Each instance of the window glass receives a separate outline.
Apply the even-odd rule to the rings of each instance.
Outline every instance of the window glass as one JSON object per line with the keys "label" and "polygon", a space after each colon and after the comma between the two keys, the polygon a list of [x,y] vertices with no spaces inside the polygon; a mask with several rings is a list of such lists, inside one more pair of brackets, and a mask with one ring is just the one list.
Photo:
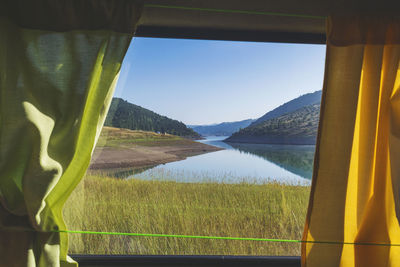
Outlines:
{"label": "window glass", "polygon": [[[122,234],[70,234],[70,254],[203,255],[300,255],[299,243],[248,240],[214,239],[219,237],[236,238],[259,238],[297,240],[301,239],[308,203],[319,114],[324,66],[325,46],[317,45],[212,41],[147,38],[134,38],[124,61],[114,97],[88,172],[65,206],[64,214],[69,230],[95,231]],[[121,233],[133,233],[139,236],[128,236]]]}

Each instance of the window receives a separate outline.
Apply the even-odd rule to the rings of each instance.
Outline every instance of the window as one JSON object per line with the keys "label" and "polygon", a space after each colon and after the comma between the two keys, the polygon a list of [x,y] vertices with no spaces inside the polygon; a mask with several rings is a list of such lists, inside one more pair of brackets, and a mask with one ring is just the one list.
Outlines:
{"label": "window", "polygon": [[[296,240],[301,238],[308,201],[322,84],[325,46],[319,45],[280,44],[213,41],[203,41],[145,38],[135,38],[124,61],[117,90],[87,174],[67,203],[64,213],[69,229],[74,230],[144,234],[144,236],[70,234],[70,254],[194,255],[300,255],[300,245],[296,243],[219,239],[213,237],[263,238]],[[145,234],[180,235],[171,237],[149,236]],[[211,239],[196,238],[192,236],[207,236]]]}

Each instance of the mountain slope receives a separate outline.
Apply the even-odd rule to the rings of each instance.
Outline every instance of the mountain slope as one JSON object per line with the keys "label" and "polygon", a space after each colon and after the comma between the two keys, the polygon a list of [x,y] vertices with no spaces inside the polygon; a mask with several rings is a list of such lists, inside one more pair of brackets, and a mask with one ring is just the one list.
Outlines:
{"label": "mountain slope", "polygon": [[249,143],[284,144],[315,144],[318,127],[320,106],[320,103],[310,104],[294,111],[256,124],[253,124],[248,127],[240,130],[224,141],[228,142]]}
{"label": "mountain slope", "polygon": [[316,104],[321,102],[322,91],[321,90],[313,93],[309,93],[301,96],[283,104],[282,105],[267,113],[251,124],[255,125],[267,120],[278,117],[280,116],[297,110],[308,105]]}
{"label": "mountain slope", "polygon": [[114,127],[135,130],[151,131],[155,132],[166,133],[193,138],[200,138],[200,135],[189,128],[183,123],[158,114],[154,112],[128,102],[120,98],[113,98],[106,120],[104,125]]}
{"label": "mountain slope", "polygon": [[253,119],[249,119],[247,120],[232,122],[224,122],[219,124],[209,125],[189,125],[189,127],[193,129],[196,132],[202,135],[203,136],[229,136],[236,132],[242,128],[244,128],[250,125],[254,120]]}

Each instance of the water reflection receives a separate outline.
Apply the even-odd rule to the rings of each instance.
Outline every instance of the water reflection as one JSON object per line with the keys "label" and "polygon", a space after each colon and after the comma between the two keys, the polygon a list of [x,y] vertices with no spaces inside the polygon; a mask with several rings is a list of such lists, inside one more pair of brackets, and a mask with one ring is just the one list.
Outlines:
{"label": "water reflection", "polygon": [[279,145],[257,144],[228,143],[231,147],[240,151],[240,152],[252,154],[258,156],[275,164],[287,170],[304,178],[311,179],[312,175],[315,145]]}
{"label": "water reflection", "polygon": [[183,182],[200,182],[209,181],[235,183],[245,182],[256,183],[262,183],[270,181],[278,181],[290,183],[304,183],[309,184],[312,174],[314,150],[315,146],[311,145],[278,145],[252,144],[224,143],[223,140],[227,137],[209,137],[205,140],[201,140],[200,142],[224,148],[224,150],[191,157],[181,161],[173,162],[157,166],[141,173],[129,176],[147,180],[162,179]]}

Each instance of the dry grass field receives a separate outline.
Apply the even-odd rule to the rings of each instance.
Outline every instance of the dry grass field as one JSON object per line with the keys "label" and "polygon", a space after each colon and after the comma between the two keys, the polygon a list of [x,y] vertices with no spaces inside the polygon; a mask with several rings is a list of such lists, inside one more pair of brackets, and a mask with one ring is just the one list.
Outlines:
{"label": "dry grass field", "polygon": [[[309,187],[298,185],[286,185],[277,183],[253,184],[244,183],[236,184],[210,183],[181,183],[166,181],[144,181],[136,179],[124,180],[110,177],[92,176],[88,175],[74,192],[64,210],[65,219],[70,230],[83,230],[138,233],[170,234],[210,236],[301,239],[308,201]],[[295,243],[273,243],[257,241],[217,240],[156,237],[137,237],[79,234],[70,234],[70,253],[81,254],[126,254],[197,255],[201,254],[212,255],[300,255],[300,245]]]}

